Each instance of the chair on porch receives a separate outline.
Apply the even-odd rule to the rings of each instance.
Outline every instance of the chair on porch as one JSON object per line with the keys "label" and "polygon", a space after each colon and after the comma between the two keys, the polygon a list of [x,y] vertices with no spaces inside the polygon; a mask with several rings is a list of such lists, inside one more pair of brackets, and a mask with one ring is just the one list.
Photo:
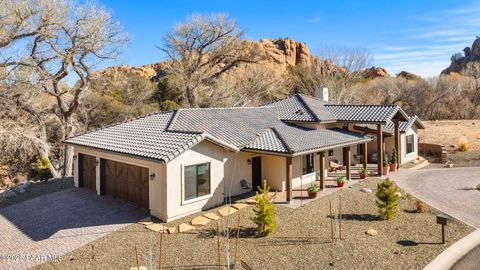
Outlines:
{"label": "chair on porch", "polygon": [[329,171],[331,172],[335,172],[340,170],[344,170],[345,168],[345,166],[339,164],[338,161],[339,160],[331,160],[329,163]]}
{"label": "chair on porch", "polygon": [[250,185],[249,184],[245,179],[241,179],[243,180],[240,180],[240,184],[242,189],[245,191],[250,191],[252,190],[252,186]]}

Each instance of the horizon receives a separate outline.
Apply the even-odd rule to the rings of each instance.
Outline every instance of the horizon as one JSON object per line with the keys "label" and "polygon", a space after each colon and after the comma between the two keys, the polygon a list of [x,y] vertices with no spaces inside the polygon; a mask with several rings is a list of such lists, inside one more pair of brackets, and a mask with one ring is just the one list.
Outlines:
{"label": "horizon", "polygon": [[[244,38],[257,41],[261,39],[290,38],[296,41],[306,43],[312,54],[320,56],[322,49],[333,46],[364,48],[368,50],[373,57],[372,66],[385,68],[391,76],[403,71],[407,71],[425,77],[438,76],[450,63],[450,58],[453,54],[462,52],[463,48],[471,45],[480,32],[480,20],[476,14],[480,9],[478,0],[464,2],[460,4],[454,1],[406,1],[400,3],[367,1],[360,3],[353,1],[342,1],[342,5],[330,0],[319,3],[301,1],[293,6],[282,2],[265,1],[253,4],[253,1],[232,2],[225,3],[220,1],[178,3],[172,2],[159,3],[155,1],[143,1],[139,4],[133,5],[121,1],[101,0],[102,4],[113,13],[114,18],[120,22],[132,39],[124,53],[119,59],[105,63],[104,67],[116,65],[126,65],[137,66],[164,61],[165,57],[158,48],[162,43],[162,37],[171,32],[175,24],[184,20],[191,14],[225,13],[237,21],[238,26],[246,32]],[[249,10],[254,4],[256,9]]]}

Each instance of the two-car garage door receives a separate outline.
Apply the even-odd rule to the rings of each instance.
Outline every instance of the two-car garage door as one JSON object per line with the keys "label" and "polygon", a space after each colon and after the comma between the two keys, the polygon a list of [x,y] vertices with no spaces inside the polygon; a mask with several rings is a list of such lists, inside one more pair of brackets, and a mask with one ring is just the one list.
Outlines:
{"label": "two-car garage door", "polygon": [[[146,209],[149,209],[149,172],[148,168],[138,166],[124,163],[107,159],[100,159],[100,195],[110,195],[114,197],[125,201]],[[96,157],[79,153],[79,185],[96,191]]]}

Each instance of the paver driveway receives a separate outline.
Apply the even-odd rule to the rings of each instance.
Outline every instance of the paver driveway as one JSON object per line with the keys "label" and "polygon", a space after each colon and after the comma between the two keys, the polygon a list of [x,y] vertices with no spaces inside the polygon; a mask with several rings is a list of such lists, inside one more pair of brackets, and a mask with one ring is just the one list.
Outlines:
{"label": "paver driveway", "polygon": [[392,174],[391,178],[396,181],[399,186],[407,192],[445,213],[462,221],[476,228],[480,228],[480,192],[474,189],[480,182],[480,168],[476,167],[469,168],[452,168],[430,169],[413,170],[409,169],[403,169]]}
{"label": "paver driveway", "polygon": [[23,269],[51,260],[59,259],[63,255],[111,232],[119,229],[146,216],[146,212],[125,203],[103,196],[98,196],[92,191],[81,188],[72,188],[39,197],[0,209],[0,269]]}

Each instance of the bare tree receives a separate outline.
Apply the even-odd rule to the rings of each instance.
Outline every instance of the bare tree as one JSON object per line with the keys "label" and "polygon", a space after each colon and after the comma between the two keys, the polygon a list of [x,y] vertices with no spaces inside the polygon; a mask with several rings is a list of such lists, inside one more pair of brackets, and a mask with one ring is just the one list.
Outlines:
{"label": "bare tree", "polygon": [[323,76],[323,85],[329,87],[330,91],[330,98],[332,102],[341,103],[351,103],[354,95],[351,90],[352,86],[359,82],[363,79],[363,73],[364,69],[370,66],[373,59],[367,49],[361,48],[352,48],[336,46],[336,47],[325,48],[321,53],[321,57],[325,59],[331,60],[335,67],[331,70],[326,71],[326,76]]}
{"label": "bare tree", "polygon": [[242,41],[243,31],[238,28],[235,21],[229,19],[225,14],[214,14],[209,16],[199,15],[192,15],[185,21],[176,25],[174,31],[166,36],[162,50],[167,56],[172,63],[166,72],[170,77],[169,81],[185,96],[188,106],[193,107],[198,107],[196,98],[199,93],[221,75],[242,63],[255,63],[261,60],[255,49],[254,43],[250,42]]}
{"label": "bare tree", "polygon": [[[28,34],[18,35],[6,34],[7,37],[20,36],[16,38],[10,38],[9,46],[0,53],[4,56],[12,48],[8,47],[21,48],[29,52],[16,56],[7,57],[0,65],[12,70],[21,66],[31,67],[35,75],[34,79],[41,87],[44,92],[55,99],[55,114],[61,122],[64,129],[64,138],[73,136],[77,130],[76,113],[80,106],[82,95],[89,87],[92,67],[102,61],[116,57],[127,40],[119,25],[105,8],[96,4],[79,5],[70,0],[58,1],[53,1],[55,5],[51,6],[51,1],[23,1],[27,3],[18,6],[4,5],[0,14],[33,14],[26,17],[28,21],[20,21],[11,19],[3,22],[6,29],[16,29],[18,24],[23,25],[32,25],[24,29],[41,29],[32,31],[25,30]],[[71,175],[73,164],[73,150],[70,146],[65,148],[64,175]],[[45,16],[55,22],[44,27],[36,27],[43,24]],[[78,81],[70,86],[67,82]],[[8,33],[17,31],[6,31]],[[24,18],[24,15],[17,18]]]}
{"label": "bare tree", "polygon": [[477,116],[479,105],[480,107],[480,62],[469,62],[465,67],[463,71],[462,70],[463,75],[464,75],[470,78],[472,82],[470,99],[473,107],[470,114],[470,118],[474,118]]}

